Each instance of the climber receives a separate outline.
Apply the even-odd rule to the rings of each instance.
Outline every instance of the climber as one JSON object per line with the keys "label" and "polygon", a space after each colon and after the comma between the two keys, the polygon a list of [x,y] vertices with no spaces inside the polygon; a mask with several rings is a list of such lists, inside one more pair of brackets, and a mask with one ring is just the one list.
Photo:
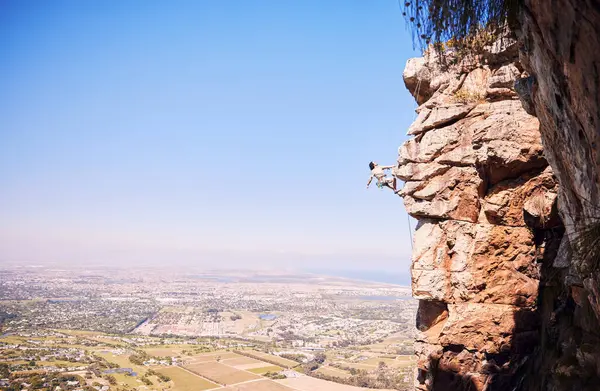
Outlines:
{"label": "climber", "polygon": [[391,189],[396,193],[399,193],[396,189],[396,177],[387,177],[385,170],[389,170],[394,168],[394,166],[381,166],[374,162],[370,162],[369,167],[371,171],[371,174],[367,184],[367,190],[371,183],[373,178],[376,178],[378,187],[382,188],[385,186]]}

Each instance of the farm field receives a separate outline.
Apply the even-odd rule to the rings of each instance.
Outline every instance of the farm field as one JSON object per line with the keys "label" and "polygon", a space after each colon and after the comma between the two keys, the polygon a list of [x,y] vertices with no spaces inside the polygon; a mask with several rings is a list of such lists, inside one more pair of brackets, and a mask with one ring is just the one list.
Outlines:
{"label": "farm field", "polygon": [[384,362],[387,366],[396,368],[406,366],[412,365],[411,360],[411,356],[405,355],[407,356],[399,356],[395,359],[385,358],[372,358],[362,361],[361,364],[367,365],[378,366],[380,362]]}
{"label": "farm field", "polygon": [[[113,391],[326,391],[333,386],[335,391],[357,390],[343,383],[369,387],[387,387],[405,391],[412,388],[416,359],[412,355],[415,331],[413,319],[418,309],[418,301],[409,299],[410,288],[389,283],[355,280],[351,277],[288,272],[279,270],[237,270],[225,273],[186,267],[166,262],[163,267],[120,268],[116,267],[98,268],[84,265],[80,268],[62,267],[0,268],[0,274],[9,284],[2,290],[4,307],[0,308],[2,331],[0,338],[0,361],[3,365],[2,387],[37,389],[41,379],[43,389],[70,391],[100,389],[106,385]],[[43,371],[53,375],[40,378],[31,374]],[[280,383],[286,378],[300,387]]]}
{"label": "farm field", "polygon": [[[332,382],[307,376],[299,376],[299,377],[276,380],[279,383],[288,386],[293,389],[299,391],[359,391],[372,390],[374,389],[367,388],[350,386]],[[393,391],[389,390],[379,389],[378,391]]]}
{"label": "farm field", "polygon": [[206,378],[223,385],[229,385],[261,378],[260,376],[241,370],[236,369],[227,365],[216,362],[205,362],[207,363],[187,364],[183,367]]}
{"label": "farm field", "polygon": [[341,362],[337,362],[347,367],[357,369],[372,370],[377,368],[377,365],[372,365],[361,363],[347,362],[343,361]]}
{"label": "farm field", "polygon": [[278,366],[272,366],[265,366],[257,368],[248,369],[248,371],[257,374],[261,375],[266,373],[269,372],[278,372],[282,370],[282,368]]}
{"label": "farm field", "polygon": [[364,348],[376,353],[391,354],[395,354],[397,348],[402,346],[407,347],[412,346],[413,340],[411,339],[407,339],[406,336],[401,333],[391,335],[386,338],[381,342],[364,346]]}
{"label": "farm field", "polygon": [[[294,389],[285,386],[279,383],[269,380],[261,380],[245,383],[239,384],[220,389],[219,391],[294,391]],[[316,389],[311,391],[317,391]]]}
{"label": "farm field", "polygon": [[118,383],[129,386],[130,387],[138,387],[142,385],[143,384],[139,379],[138,381],[139,376],[129,376],[124,374],[120,374],[116,373],[117,374],[113,374]]}
{"label": "farm field", "polygon": [[202,378],[181,368],[175,367],[165,368],[158,369],[155,371],[170,377],[174,385],[172,389],[174,391],[200,391],[219,387],[219,385]]}
{"label": "farm field", "polygon": [[212,335],[217,331],[215,328],[218,322],[219,333],[238,336],[247,335],[270,325],[274,322],[259,319],[259,314],[246,311],[236,311],[238,310],[213,312],[209,315],[205,312],[194,307],[180,306],[172,306],[170,307],[163,307],[156,315],[140,324],[132,331],[134,334],[149,335],[158,335],[166,333],[170,333],[191,336],[208,336]]}
{"label": "farm field", "polygon": [[339,369],[331,367],[327,367],[323,366],[325,367],[321,367],[316,371],[322,374],[330,376],[334,376],[342,378],[347,378],[352,376],[349,372]]}
{"label": "farm field", "polygon": [[141,349],[150,355],[159,357],[172,356],[177,356],[182,355],[183,350],[190,352],[196,351],[205,347],[201,345],[189,344],[176,344],[172,345],[160,345],[145,347]]}
{"label": "farm field", "polygon": [[23,337],[13,336],[2,336],[4,337],[0,338],[0,341],[9,344],[18,344],[23,342],[27,339]]}
{"label": "farm field", "polygon": [[231,324],[229,331],[242,335],[246,334],[250,328],[260,327],[260,319],[258,318],[258,314],[247,311],[237,311],[233,312],[221,312],[220,315],[227,319],[233,315],[238,315],[242,317]]}
{"label": "farm field", "polygon": [[253,365],[260,364],[264,366],[266,364],[263,362],[252,358],[241,356],[237,356],[239,357],[222,359],[221,361],[225,364],[236,367],[241,366]]}
{"label": "farm field", "polygon": [[236,359],[245,357],[232,352],[224,351],[217,351],[209,353],[198,354],[188,357],[186,357],[186,361],[190,363],[199,363],[219,360],[224,361],[230,359]]}
{"label": "farm field", "polygon": [[49,346],[53,348],[69,348],[73,349],[92,350],[98,349],[98,346],[91,346],[75,344],[63,343],[53,343],[49,345]]}
{"label": "farm field", "polygon": [[108,351],[97,351],[96,354],[110,362],[117,364],[123,368],[132,368],[133,364],[129,360],[129,354],[118,355]]}
{"label": "farm field", "polygon": [[104,333],[95,331],[80,330],[64,329],[56,329],[54,330],[63,334],[75,336],[98,336],[105,335]]}
{"label": "farm field", "polygon": [[[112,343],[112,336],[108,334],[75,331],[67,333],[67,337],[54,335],[46,337],[32,336],[28,337],[7,335],[0,339],[5,342],[29,344],[35,346],[58,346],[77,347],[92,355],[96,355],[123,368],[132,368],[139,376],[130,376],[120,373],[113,374],[119,387],[149,391],[161,389],[171,391],[202,391],[207,390],[242,391],[356,391],[369,389],[345,385],[304,375],[298,362],[250,348],[232,351],[227,345],[218,347],[214,345],[182,343],[175,341],[170,344],[150,345],[138,348],[153,356],[180,356],[179,366],[167,367],[160,365],[148,367],[135,365],[129,361],[129,357],[134,351],[128,347],[121,347],[119,343]],[[327,351],[326,361],[316,372],[322,375],[346,379],[352,376],[349,371],[329,366],[333,362],[349,368],[361,369],[374,373],[381,361],[392,371],[414,366],[414,356],[368,351],[357,352],[339,351],[335,352]],[[296,378],[280,379],[276,380],[263,377],[268,372],[280,372],[285,368],[291,368],[301,374]],[[152,385],[144,385],[141,378],[150,368],[170,377],[172,381],[162,384],[157,377],[151,376]],[[41,360],[36,363],[40,366],[49,365],[79,366],[79,363],[55,360],[51,363]],[[23,359],[19,360],[19,356],[8,356],[3,360],[16,364],[28,364]],[[103,378],[96,379],[103,385],[107,381]],[[81,345],[93,342],[89,345]]]}
{"label": "farm field", "polygon": [[283,358],[278,356],[256,351],[244,351],[244,353],[249,355],[258,360],[266,360],[270,362],[275,363],[285,368],[292,368],[298,366],[299,364],[298,362]]}
{"label": "farm field", "polygon": [[233,366],[237,369],[245,370],[249,370],[266,367],[267,366],[274,366],[274,365],[264,362],[258,362],[254,364],[246,364]]}
{"label": "farm field", "polygon": [[173,356],[177,356],[181,355],[182,350],[186,350],[188,348],[180,347],[174,347],[172,348],[166,347],[162,348],[143,348],[142,350],[149,354],[149,355],[158,357]]}

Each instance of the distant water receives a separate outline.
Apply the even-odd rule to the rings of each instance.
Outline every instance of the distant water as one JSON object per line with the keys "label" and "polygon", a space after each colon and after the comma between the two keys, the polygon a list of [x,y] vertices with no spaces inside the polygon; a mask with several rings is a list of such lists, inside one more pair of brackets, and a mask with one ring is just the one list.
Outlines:
{"label": "distant water", "polygon": [[271,321],[269,320],[274,320],[278,317],[272,314],[260,314],[259,317],[262,320],[266,320]]}
{"label": "distant water", "polygon": [[405,286],[411,286],[411,279],[409,273],[391,273],[383,271],[373,271],[351,270],[340,270],[318,269],[305,270],[310,273],[353,279],[367,281],[395,284]]}
{"label": "distant water", "polygon": [[188,276],[191,278],[202,279],[213,280],[217,282],[226,283],[236,282],[236,278],[228,276],[221,275],[205,274],[193,274]]}

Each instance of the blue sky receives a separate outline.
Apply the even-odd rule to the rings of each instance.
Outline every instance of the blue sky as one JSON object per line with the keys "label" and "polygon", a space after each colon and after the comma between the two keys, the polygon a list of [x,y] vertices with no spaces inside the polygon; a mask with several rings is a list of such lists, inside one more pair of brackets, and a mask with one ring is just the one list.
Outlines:
{"label": "blue sky", "polygon": [[416,56],[397,1],[312,1],[12,1],[0,0],[0,262],[32,263],[55,262],[139,264],[187,263],[203,267],[256,267],[366,269],[399,272],[408,271],[410,248],[407,220],[401,199],[389,192],[365,188],[370,160],[392,165],[414,114],[415,103],[403,85],[402,72],[407,59]]}

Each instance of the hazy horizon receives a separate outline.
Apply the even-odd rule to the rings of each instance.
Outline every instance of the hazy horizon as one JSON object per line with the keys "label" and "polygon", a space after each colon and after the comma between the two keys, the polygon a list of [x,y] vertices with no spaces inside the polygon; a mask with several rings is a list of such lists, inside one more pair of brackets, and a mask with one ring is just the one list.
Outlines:
{"label": "hazy horizon", "polygon": [[401,80],[406,59],[417,56],[396,0],[378,2],[258,1],[233,3],[217,2],[100,1],[0,2],[0,243],[0,264],[44,264],[48,263],[142,265],[165,264],[216,267],[284,268],[409,272],[410,244],[406,214],[400,198],[375,187],[365,191],[369,160],[392,165],[414,115],[415,103]]}

